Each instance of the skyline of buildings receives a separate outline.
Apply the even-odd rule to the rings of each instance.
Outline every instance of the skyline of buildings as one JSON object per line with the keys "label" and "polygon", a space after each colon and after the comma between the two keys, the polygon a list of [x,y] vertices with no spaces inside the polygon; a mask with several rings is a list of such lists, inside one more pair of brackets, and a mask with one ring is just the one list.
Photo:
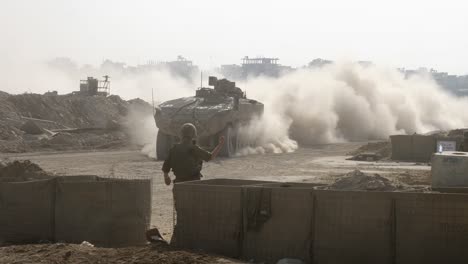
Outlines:
{"label": "skyline of buildings", "polygon": [[[103,61],[98,69],[90,65],[84,65],[80,67],[69,58],[56,58],[48,62],[48,66],[63,70],[74,76],[89,72],[97,72],[113,75],[119,75],[134,74],[156,70],[166,69],[175,76],[184,78],[189,81],[194,79],[199,78],[201,69],[190,60],[182,56],[178,56],[174,61],[158,61],[150,60],[143,64],[134,66],[130,66],[122,62],[116,62],[108,59]],[[254,77],[265,76],[275,78],[298,69],[322,67],[329,64],[333,63],[333,61],[320,58],[313,59],[306,65],[296,68],[278,63],[280,58],[272,57],[250,57],[246,56],[241,59],[241,64],[229,64],[221,65],[215,69],[219,73],[228,79],[235,81],[240,81]],[[417,69],[396,68],[407,78],[415,74],[429,74],[441,87],[458,96],[468,96],[468,75],[456,75],[430,68],[421,67]],[[365,67],[374,64],[369,61],[357,61],[357,63]]]}

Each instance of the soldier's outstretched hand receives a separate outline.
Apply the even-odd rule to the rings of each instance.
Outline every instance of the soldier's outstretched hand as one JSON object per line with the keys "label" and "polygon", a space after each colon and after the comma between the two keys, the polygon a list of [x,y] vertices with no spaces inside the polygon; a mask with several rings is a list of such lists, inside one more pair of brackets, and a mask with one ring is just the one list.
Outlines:
{"label": "soldier's outstretched hand", "polygon": [[223,136],[222,135],[219,139],[219,145],[223,145],[225,141],[225,137]]}
{"label": "soldier's outstretched hand", "polygon": [[164,180],[166,185],[169,186],[171,183],[171,179],[168,174],[164,174]]}

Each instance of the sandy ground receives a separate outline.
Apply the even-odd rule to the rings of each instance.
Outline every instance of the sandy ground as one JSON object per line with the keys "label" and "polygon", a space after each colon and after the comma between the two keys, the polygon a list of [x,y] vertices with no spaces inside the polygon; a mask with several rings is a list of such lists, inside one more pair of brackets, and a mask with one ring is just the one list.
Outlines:
{"label": "sandy ground", "polygon": [[137,247],[119,248],[96,248],[92,246],[72,244],[59,244],[46,244],[0,247],[0,263],[11,264],[34,264],[38,263],[57,264],[67,263],[74,264],[90,263],[111,264],[125,264],[129,263],[140,264],[148,264],[152,263],[171,264],[187,263],[196,264],[230,264],[243,263],[238,261],[224,258],[200,252],[193,252],[175,249],[164,245],[150,245]]}
{"label": "sandy ground", "polygon": [[[370,173],[378,173],[388,178],[394,183],[402,183],[412,185],[418,185],[429,184],[430,165],[424,164],[387,162],[363,162],[346,160],[346,154],[362,145],[364,143],[344,143],[304,147],[293,153],[243,156],[229,159],[221,159],[205,164],[203,172],[205,179],[224,178],[270,180],[288,182],[303,182],[332,183],[338,178],[355,169]],[[5,158],[11,160],[21,160],[28,159],[40,165],[44,170],[61,175],[97,175],[106,177],[127,178],[153,178],[153,193],[152,226],[158,228],[167,240],[171,238],[173,227],[172,186],[168,187],[164,184],[161,169],[162,163],[149,158],[138,151],[107,151],[105,152],[68,152],[16,154],[0,154],[0,158]],[[68,263],[73,264],[86,263],[244,263],[199,252],[189,252],[168,247],[154,246],[150,245],[146,246],[125,248],[97,248],[79,245],[61,244],[41,244],[39,245],[23,245],[0,247],[0,263]]]}
{"label": "sandy ground", "polygon": [[[297,182],[331,183],[344,174],[355,169],[371,173],[378,173],[397,183],[413,185],[430,185],[430,167],[426,164],[387,162],[367,162],[346,160],[346,154],[365,143],[341,143],[304,147],[293,153],[242,156],[229,159],[221,159],[207,163],[205,163],[203,171],[204,179],[221,178],[252,179]],[[161,169],[162,163],[151,159],[137,151],[108,151],[104,152],[64,152],[54,153],[0,154],[1,158],[16,159],[29,159],[38,164],[45,170],[61,175],[96,175],[108,177],[127,178],[153,178],[153,204],[152,225],[160,230],[164,238],[169,240],[172,234],[173,225],[172,188],[164,185]]]}

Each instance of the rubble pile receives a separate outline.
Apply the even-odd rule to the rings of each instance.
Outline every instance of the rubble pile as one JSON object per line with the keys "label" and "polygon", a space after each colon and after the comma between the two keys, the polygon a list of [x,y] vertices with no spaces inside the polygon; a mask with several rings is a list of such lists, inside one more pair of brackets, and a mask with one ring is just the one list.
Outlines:
{"label": "rubble pile", "polygon": [[27,181],[43,179],[49,179],[53,177],[53,176],[44,171],[41,167],[34,163],[28,160],[21,161],[17,160],[12,162],[4,162],[0,161],[0,182],[4,181],[15,182]]}
{"label": "rubble pile", "polygon": [[117,96],[100,96],[64,95],[48,95],[30,94],[10,95],[1,91],[0,96],[0,153],[18,153],[32,151],[56,150],[96,149],[128,146],[129,137],[119,124],[121,124],[131,108],[143,109],[151,113],[151,105],[140,99],[126,101]]}

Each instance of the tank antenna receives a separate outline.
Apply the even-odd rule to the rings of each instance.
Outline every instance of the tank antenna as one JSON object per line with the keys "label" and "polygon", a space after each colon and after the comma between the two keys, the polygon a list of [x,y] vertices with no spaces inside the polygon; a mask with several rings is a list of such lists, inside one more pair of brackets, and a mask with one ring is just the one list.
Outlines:
{"label": "tank antenna", "polygon": [[201,74],[200,85],[200,89],[203,88],[202,82],[203,80],[203,73],[201,70]]}

